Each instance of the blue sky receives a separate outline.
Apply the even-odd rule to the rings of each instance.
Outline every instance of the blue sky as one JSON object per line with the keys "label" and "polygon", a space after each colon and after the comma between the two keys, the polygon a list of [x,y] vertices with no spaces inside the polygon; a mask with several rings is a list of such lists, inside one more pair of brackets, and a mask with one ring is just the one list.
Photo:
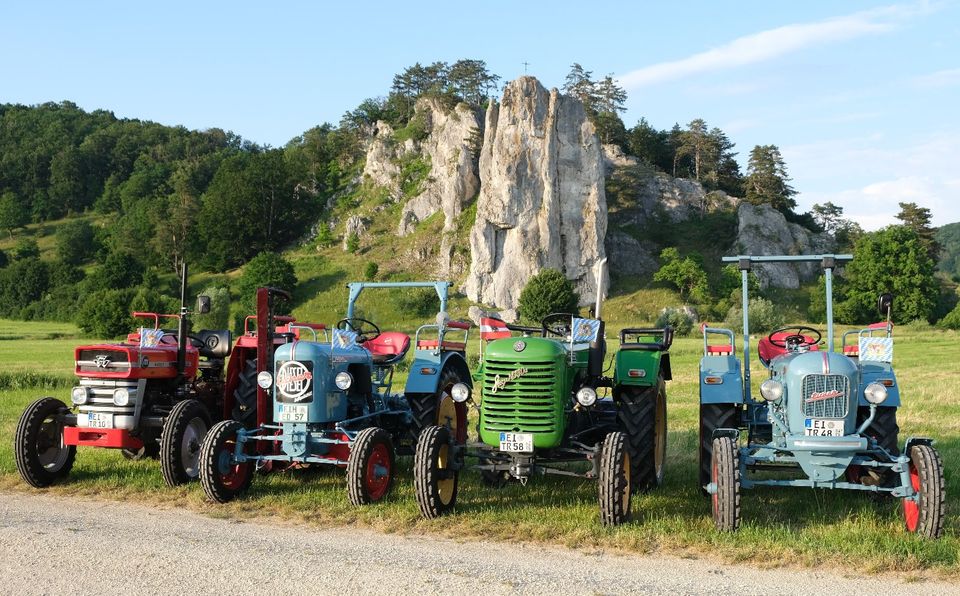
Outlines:
{"label": "blue sky", "polygon": [[107,108],[119,115],[196,128],[222,127],[256,142],[279,146],[317,123],[334,122],[365,98],[387,94],[393,75],[412,63],[478,57],[507,81],[524,73],[524,65],[547,86],[559,86],[574,61],[601,77],[612,73],[630,93],[623,121],[631,127],[641,116],[660,129],[700,117],[726,131],[737,146],[742,167],[754,144],[777,144],[782,150],[802,208],[832,200],[869,230],[893,223],[898,201],[912,201],[932,209],[936,226],[960,220],[960,118],[960,10],[955,2],[674,2],[497,2],[459,4],[445,2],[323,3],[171,2],[137,7],[131,2],[46,3],[21,1],[5,7],[0,22],[0,101],[30,104],[70,99],[86,109]]}

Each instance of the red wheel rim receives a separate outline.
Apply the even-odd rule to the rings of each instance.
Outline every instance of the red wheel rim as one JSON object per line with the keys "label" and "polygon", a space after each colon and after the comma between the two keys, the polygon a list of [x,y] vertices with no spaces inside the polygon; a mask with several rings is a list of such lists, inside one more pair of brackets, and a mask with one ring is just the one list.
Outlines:
{"label": "red wheel rim", "polygon": [[225,442],[220,454],[219,459],[221,463],[220,470],[221,481],[224,487],[230,490],[235,490],[242,486],[249,472],[249,463],[243,463],[231,464],[230,462],[235,452],[235,440],[230,440]]}
{"label": "red wheel rim", "polygon": [[[911,532],[916,532],[919,524],[919,508],[918,501],[907,498],[902,499],[903,508],[903,512],[907,529]],[[911,462],[909,468],[911,484],[915,492],[919,494],[920,490],[920,482],[919,473],[915,465]]]}
{"label": "red wheel rim", "polygon": [[390,455],[386,445],[378,442],[373,448],[367,463],[365,473],[365,480],[367,491],[371,500],[374,501],[380,500],[386,493],[392,472],[391,468]]}

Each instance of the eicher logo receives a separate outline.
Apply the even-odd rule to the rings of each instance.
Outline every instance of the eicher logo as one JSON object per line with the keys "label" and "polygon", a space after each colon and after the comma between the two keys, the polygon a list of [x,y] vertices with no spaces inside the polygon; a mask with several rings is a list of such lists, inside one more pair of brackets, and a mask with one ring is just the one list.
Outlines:
{"label": "eicher logo", "polygon": [[491,389],[491,393],[494,394],[505,387],[506,384],[523,376],[528,373],[528,369],[525,367],[517,369],[502,377],[500,375],[496,375],[493,385]]}
{"label": "eicher logo", "polygon": [[295,401],[302,401],[311,395],[309,392],[312,378],[312,374],[305,365],[297,361],[289,361],[282,364],[277,373],[276,381],[278,390],[282,395]]}
{"label": "eicher logo", "polygon": [[836,390],[831,390],[827,391],[819,392],[814,392],[804,401],[808,402],[814,402],[821,401],[837,397],[841,397],[844,395],[842,391]]}

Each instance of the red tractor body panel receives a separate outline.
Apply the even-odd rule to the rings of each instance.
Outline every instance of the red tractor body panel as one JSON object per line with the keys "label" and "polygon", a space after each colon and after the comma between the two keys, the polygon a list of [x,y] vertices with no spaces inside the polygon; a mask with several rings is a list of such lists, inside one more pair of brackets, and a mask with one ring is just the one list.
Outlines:
{"label": "red tractor body panel", "polygon": [[131,436],[130,431],[125,429],[100,429],[71,426],[65,426],[63,430],[64,445],[100,447],[105,448],[116,448],[136,450],[143,447],[143,443],[139,438]]}
{"label": "red tractor body panel", "polygon": [[[177,377],[177,346],[175,336],[166,335],[158,346],[146,348],[139,347],[139,334],[130,334],[126,342],[115,344],[104,343],[76,347],[75,352],[75,375],[82,377],[113,379],[171,379]],[[198,350],[188,344],[186,356],[185,378],[192,378],[196,377],[199,358]]]}

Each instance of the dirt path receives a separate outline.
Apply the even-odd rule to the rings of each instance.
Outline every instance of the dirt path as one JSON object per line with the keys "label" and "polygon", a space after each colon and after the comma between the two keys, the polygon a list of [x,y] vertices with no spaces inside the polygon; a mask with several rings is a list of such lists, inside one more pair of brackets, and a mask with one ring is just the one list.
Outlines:
{"label": "dirt path", "polygon": [[430,537],[384,535],[368,530],[344,529],[320,530],[216,519],[183,510],[161,510],[137,505],[0,492],[0,593],[19,594],[239,593],[376,594],[570,594],[821,594],[825,593],[960,594],[960,584],[848,578],[824,572],[766,571],[670,557],[587,554],[560,548],[472,541],[463,543]]}

